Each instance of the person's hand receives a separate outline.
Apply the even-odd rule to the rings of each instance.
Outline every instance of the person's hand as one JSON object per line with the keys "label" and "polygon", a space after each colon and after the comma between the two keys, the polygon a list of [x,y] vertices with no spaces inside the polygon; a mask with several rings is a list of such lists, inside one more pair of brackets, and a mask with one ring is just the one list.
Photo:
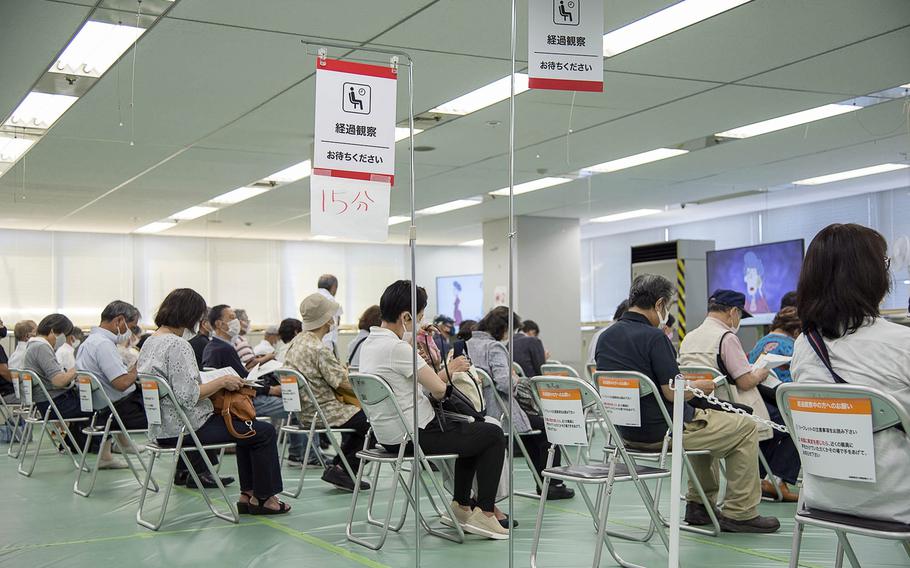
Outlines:
{"label": "person's hand", "polygon": [[235,375],[226,375],[218,379],[221,383],[221,387],[229,391],[236,391],[240,389],[243,385],[243,380],[239,376]]}
{"label": "person's hand", "polygon": [[275,359],[275,352],[260,356],[260,364],[263,363],[270,361],[274,359]]}
{"label": "person's hand", "polygon": [[468,371],[470,367],[470,362],[463,356],[455,358],[449,363],[449,371],[452,373],[464,372]]}
{"label": "person's hand", "polygon": [[756,378],[760,382],[764,381],[770,374],[770,370],[765,368],[758,369],[751,371]]}

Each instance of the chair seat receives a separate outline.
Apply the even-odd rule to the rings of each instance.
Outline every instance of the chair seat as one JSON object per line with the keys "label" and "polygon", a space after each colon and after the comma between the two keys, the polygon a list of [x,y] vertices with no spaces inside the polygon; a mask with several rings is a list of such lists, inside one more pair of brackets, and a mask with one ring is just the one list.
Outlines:
{"label": "chair seat", "polygon": [[[105,428],[106,427],[97,425],[93,427],[88,427],[82,428],[82,432],[87,435],[102,434]],[[146,429],[128,429],[125,433],[132,434],[139,434],[146,433],[149,431]],[[115,427],[112,427],[109,431],[109,435],[119,434],[123,432]]]}
{"label": "chair seat", "polygon": [[[574,465],[549,468],[543,471],[544,476],[567,480],[584,481],[604,481],[608,478],[610,466],[605,464],[590,464],[588,465]],[[640,478],[649,478],[666,477],[670,475],[670,470],[640,465],[635,465],[635,471]],[[615,468],[614,481],[628,481],[632,479],[628,466],[616,463]]]}
{"label": "chair seat", "polygon": [[[150,442],[144,445],[148,451],[156,453],[176,453],[176,447],[168,447],[162,446],[156,442]],[[205,444],[201,447],[205,450],[216,450],[236,447],[236,443],[222,443],[220,444]],[[190,438],[189,442],[190,446],[185,444],[181,449],[184,451],[198,451]]]}
{"label": "chair seat", "polygon": [[[280,427],[280,430],[284,432],[297,433],[309,433],[310,429],[299,425],[285,425]],[[332,432],[343,433],[356,433],[356,429],[344,428],[337,428],[331,427]],[[317,427],[314,431],[314,433],[326,433],[327,429]]]}
{"label": "chair seat", "polygon": [[[647,449],[633,448],[626,446],[626,450],[630,455],[637,456],[659,456],[662,450],[658,449]],[[684,450],[687,455],[710,455],[710,450]],[[616,446],[609,444],[604,446],[604,451],[612,452]],[[668,447],[668,457],[671,455]]]}
{"label": "chair seat", "polygon": [[818,521],[832,523],[877,531],[898,533],[902,533],[910,537],[910,525],[901,523],[867,518],[833,512],[812,508],[805,508],[797,513],[797,517],[801,520],[808,521],[811,525],[811,521]]}
{"label": "chair seat", "polygon": [[[386,463],[392,463],[396,461],[398,457],[398,452],[393,453],[380,448],[376,448],[368,450],[362,450],[357,452],[357,456],[362,459]],[[427,460],[442,460],[457,459],[459,454],[439,454],[429,455],[425,454]],[[406,461],[413,461],[413,452],[406,452],[403,458]]]}
{"label": "chair seat", "polygon": [[[79,417],[77,418],[66,418],[62,420],[64,423],[86,422],[91,419],[87,417]],[[30,416],[25,418],[25,422],[35,424],[39,424],[45,422],[43,417],[32,417]],[[49,423],[59,422],[61,421],[53,416],[51,416],[48,420]]]}
{"label": "chair seat", "polygon": [[[515,432],[516,437],[517,436],[529,436],[538,435],[542,433],[542,431],[540,430],[535,430],[534,429],[524,432]],[[505,435],[508,436],[508,432],[504,432]]]}

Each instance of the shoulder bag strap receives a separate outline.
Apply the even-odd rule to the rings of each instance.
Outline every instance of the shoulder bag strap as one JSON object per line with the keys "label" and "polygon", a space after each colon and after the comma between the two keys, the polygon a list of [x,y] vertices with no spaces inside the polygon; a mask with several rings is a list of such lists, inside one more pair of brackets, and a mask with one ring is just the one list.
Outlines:
{"label": "shoulder bag strap", "polygon": [[836,373],[833,368],[830,361],[830,357],[823,339],[820,333],[816,329],[806,330],[806,336],[809,343],[819,358],[828,370],[836,383],[845,384],[849,384]]}
{"label": "shoulder bag strap", "polygon": [[349,367],[352,363],[353,359],[360,347],[363,343],[369,336],[367,335],[361,339],[355,344],[348,361]]}

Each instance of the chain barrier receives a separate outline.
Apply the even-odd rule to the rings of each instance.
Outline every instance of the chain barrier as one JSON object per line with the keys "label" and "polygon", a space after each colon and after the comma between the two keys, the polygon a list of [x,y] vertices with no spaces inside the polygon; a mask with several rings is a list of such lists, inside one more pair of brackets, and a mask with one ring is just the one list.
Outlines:
{"label": "chain barrier", "polygon": [[[721,400],[712,394],[706,394],[701,389],[685,384],[685,390],[691,393],[697,398],[703,399],[714,405],[718,406],[725,411],[746,417],[758,423],[783,433],[789,434],[789,430],[784,426],[749,413],[742,409],[738,408],[726,401]],[[678,375],[675,380],[685,380],[682,375]],[[670,388],[674,388],[674,381],[671,381]]]}

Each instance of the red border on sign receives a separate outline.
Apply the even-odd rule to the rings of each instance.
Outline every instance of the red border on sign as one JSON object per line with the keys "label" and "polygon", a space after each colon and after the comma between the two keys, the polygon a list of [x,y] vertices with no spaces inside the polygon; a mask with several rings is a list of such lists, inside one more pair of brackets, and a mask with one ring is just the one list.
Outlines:
{"label": "red border on sign", "polygon": [[560,79],[538,78],[529,78],[528,88],[536,89],[576,91],[597,92],[603,92],[603,81],[588,81]]}
{"label": "red border on sign", "polygon": [[321,168],[313,170],[312,174],[317,175],[342,178],[369,181],[390,183],[390,186],[394,184],[394,176],[372,173],[344,170],[326,169]]}
{"label": "red border on sign", "polygon": [[381,66],[347,61],[328,59],[317,59],[317,69],[322,70],[335,71],[397,80],[397,72],[389,66]]}

